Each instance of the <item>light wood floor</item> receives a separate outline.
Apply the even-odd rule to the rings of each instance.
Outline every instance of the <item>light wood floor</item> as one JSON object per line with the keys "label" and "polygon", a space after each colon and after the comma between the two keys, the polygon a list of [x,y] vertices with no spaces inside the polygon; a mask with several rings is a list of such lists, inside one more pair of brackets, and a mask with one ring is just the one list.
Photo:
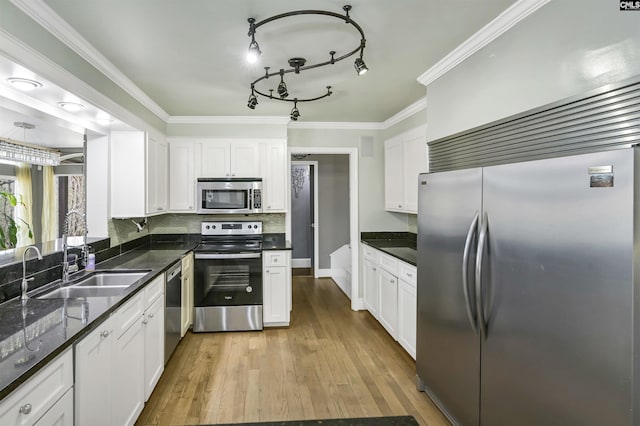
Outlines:
{"label": "light wood floor", "polygon": [[266,329],[262,332],[188,333],[179,345],[168,364],[162,377],[138,421],[137,425],[161,425],[222,423],[404,415],[413,415],[421,425],[437,426],[448,424],[426,395],[417,391],[414,384],[415,362],[384,330],[367,311],[354,312],[349,309],[349,301],[332,280],[295,276],[293,280],[293,305],[292,320],[290,328]]}

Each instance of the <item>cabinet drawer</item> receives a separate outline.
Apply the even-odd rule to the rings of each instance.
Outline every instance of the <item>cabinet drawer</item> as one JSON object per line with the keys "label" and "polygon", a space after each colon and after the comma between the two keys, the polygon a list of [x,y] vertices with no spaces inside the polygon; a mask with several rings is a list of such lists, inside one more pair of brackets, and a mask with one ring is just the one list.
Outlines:
{"label": "cabinet drawer", "polygon": [[366,244],[362,244],[363,248],[364,257],[368,259],[377,264],[378,263],[379,251]]}
{"label": "cabinet drawer", "polygon": [[393,275],[398,276],[398,267],[399,261],[395,258],[391,256],[381,253],[379,256],[379,265]]}
{"label": "cabinet drawer", "polygon": [[0,425],[32,425],[49,410],[73,385],[73,361],[72,350],[68,349],[61,355],[23,384],[6,398],[0,405]]}
{"label": "cabinet drawer", "polygon": [[282,251],[268,251],[263,252],[263,256],[264,267],[284,266],[288,265],[287,264],[287,253]]}
{"label": "cabinet drawer", "polygon": [[410,284],[411,284],[415,287],[417,280],[417,270],[415,266],[403,262],[399,262],[398,269],[399,275],[398,273],[399,278]]}
{"label": "cabinet drawer", "polygon": [[144,296],[143,292],[140,292],[121,307],[113,314],[116,334],[118,339],[134,324],[138,321],[141,321],[144,309]]}
{"label": "cabinet drawer", "polygon": [[149,284],[145,287],[144,292],[144,306],[147,307],[151,305],[158,297],[164,293],[164,276],[162,275],[156,278]]}

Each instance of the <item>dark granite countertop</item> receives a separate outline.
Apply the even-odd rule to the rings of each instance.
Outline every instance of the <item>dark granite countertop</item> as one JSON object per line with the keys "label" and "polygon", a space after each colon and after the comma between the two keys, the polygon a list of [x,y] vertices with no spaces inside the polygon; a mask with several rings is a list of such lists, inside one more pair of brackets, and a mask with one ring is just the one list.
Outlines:
{"label": "dark granite countertop", "polygon": [[285,239],[285,233],[264,233],[263,236],[262,249],[266,251],[275,250],[292,250],[291,242]]}
{"label": "dark granite countertop", "polygon": [[[104,321],[112,312],[144,287],[156,277],[164,272],[195,246],[191,242],[170,244],[152,245],[150,249],[137,249],[97,264],[95,270],[116,269],[151,269],[148,274],[120,295],[112,297],[94,297],[67,299],[41,299],[31,298],[25,301],[15,299],[5,302],[0,310],[0,401],[54,358]],[[87,272],[82,271],[72,276],[80,277]],[[42,288],[31,292],[37,294]],[[25,336],[28,343],[25,348]]]}
{"label": "dark granite countertop", "polygon": [[361,232],[361,239],[362,242],[374,248],[399,259],[400,260],[415,266],[417,265],[417,250],[416,234],[405,232]]}

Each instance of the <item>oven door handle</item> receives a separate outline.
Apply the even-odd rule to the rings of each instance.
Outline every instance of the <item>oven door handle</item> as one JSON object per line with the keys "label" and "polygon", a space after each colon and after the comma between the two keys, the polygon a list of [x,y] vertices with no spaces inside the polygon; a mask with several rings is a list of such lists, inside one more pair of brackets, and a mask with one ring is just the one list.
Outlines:
{"label": "oven door handle", "polygon": [[260,258],[262,253],[241,253],[215,254],[199,253],[201,254],[195,253],[195,260],[202,259],[239,259]]}

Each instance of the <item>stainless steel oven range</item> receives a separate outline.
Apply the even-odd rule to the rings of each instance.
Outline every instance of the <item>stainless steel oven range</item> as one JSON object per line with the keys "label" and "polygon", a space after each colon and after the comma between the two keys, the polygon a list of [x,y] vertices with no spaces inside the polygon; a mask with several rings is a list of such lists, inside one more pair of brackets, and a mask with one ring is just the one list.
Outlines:
{"label": "stainless steel oven range", "polygon": [[253,221],[251,222],[201,222],[201,242],[195,250],[194,309],[195,314],[193,332],[263,330],[262,223]]}

